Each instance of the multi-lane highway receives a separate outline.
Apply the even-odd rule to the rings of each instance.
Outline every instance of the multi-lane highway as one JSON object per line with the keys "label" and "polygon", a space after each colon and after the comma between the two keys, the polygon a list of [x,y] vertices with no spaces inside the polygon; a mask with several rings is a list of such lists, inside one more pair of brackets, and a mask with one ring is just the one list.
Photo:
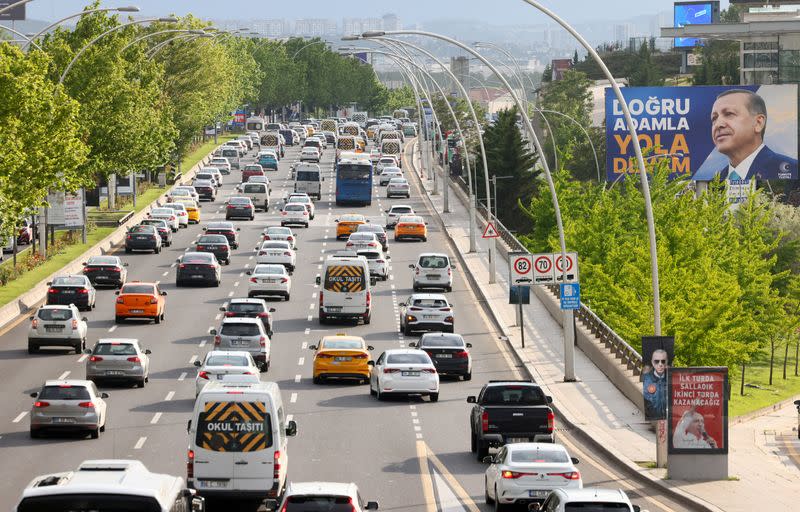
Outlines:
{"label": "multi-lane highway", "polygon": [[[467,395],[475,394],[488,379],[523,378],[524,373],[502,343],[459,269],[450,298],[454,304],[455,327],[473,346],[473,380],[466,382],[442,379],[439,403],[413,398],[377,402],[366,386],[343,383],[313,384],[311,378],[312,351],[307,349],[323,335],[341,332],[362,336],[375,348],[374,359],[385,349],[407,346],[411,340],[399,330],[398,305],[412,292],[409,266],[421,251],[453,252],[406,165],[405,171],[412,183],[412,199],[386,199],[384,188],[375,186],[373,206],[354,210],[383,225],[383,211],[393,204],[408,203],[429,220],[428,242],[394,243],[390,234],[391,278],[373,288],[373,312],[371,325],[319,325],[317,318],[318,288],[314,283],[326,254],[344,247],[335,237],[335,218],[351,209],[334,206],[333,148],[327,149],[321,164],[324,170],[323,197],[317,204],[316,217],[308,229],[296,228],[298,252],[290,302],[273,301],[276,309],[270,371],[261,378],[279,382],[288,412],[297,423],[299,434],[289,440],[289,480],[298,480],[356,481],[365,499],[377,500],[383,510],[489,510],[483,501],[485,466],[470,453]],[[27,318],[0,333],[0,450],[5,465],[0,485],[0,506],[8,510],[33,475],[72,469],[87,458],[135,458],[143,461],[151,470],[185,476],[187,442],[186,427],[193,405],[195,368],[192,364],[214,346],[209,330],[219,325],[220,309],[230,298],[247,296],[247,270],[254,266],[254,250],[264,226],[280,224],[275,207],[290,190],[289,164],[297,159],[297,147],[289,149],[277,173],[269,173],[273,183],[271,211],[257,214],[255,221],[235,221],[241,228],[239,249],[234,251],[231,264],[223,267],[223,282],[219,288],[175,288],[175,260],[202,233],[203,222],[224,219],[224,198],[234,195],[240,172],[229,175],[216,203],[202,203],[202,223],[177,232],[172,246],[157,254],[121,255],[129,265],[128,280],[159,281],[167,296],[166,321],[160,325],[136,323],[114,325],[114,291],[98,290],[97,308],[89,313],[89,346],[102,337],[138,338],[152,352],[150,382],[144,389],[108,387],[109,417],[106,432],[97,440],[80,437],[28,438],[29,393],[37,390],[45,379],[84,378],[84,356],[55,351],[28,356],[26,349]],[[686,509],[621,478],[617,471],[563,430],[557,436],[579,460],[584,484],[625,489],[643,509],[676,511]],[[412,159],[408,145],[405,163]],[[230,510],[228,503],[218,510]]]}

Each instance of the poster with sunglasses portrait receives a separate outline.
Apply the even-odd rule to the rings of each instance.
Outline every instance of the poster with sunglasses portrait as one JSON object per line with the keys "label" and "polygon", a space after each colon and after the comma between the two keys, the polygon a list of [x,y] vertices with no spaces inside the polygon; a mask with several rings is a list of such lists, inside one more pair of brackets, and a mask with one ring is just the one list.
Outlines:
{"label": "poster with sunglasses portrait", "polygon": [[672,363],[674,355],[674,337],[668,336],[644,336],[642,340],[643,371],[641,376],[643,387],[643,392],[645,411],[645,421],[651,421],[662,420],[666,419],[667,401],[667,369]]}

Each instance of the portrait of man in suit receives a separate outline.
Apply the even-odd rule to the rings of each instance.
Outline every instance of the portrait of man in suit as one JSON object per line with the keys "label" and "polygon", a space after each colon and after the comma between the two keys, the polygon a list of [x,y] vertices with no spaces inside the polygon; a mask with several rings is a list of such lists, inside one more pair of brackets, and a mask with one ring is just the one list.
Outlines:
{"label": "portrait of man in suit", "polygon": [[768,115],[764,99],[754,92],[744,89],[730,89],[718,95],[713,105],[711,115],[711,133],[715,148],[729,159],[729,164],[720,170],[718,174],[722,180],[777,179],[786,179],[797,175],[798,160],[776,152],[765,145],[764,141],[767,125]]}

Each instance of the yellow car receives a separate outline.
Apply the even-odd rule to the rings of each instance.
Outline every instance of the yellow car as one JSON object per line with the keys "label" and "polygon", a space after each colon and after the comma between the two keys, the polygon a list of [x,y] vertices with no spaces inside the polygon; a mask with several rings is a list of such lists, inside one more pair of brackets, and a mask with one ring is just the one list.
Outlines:
{"label": "yellow car", "polygon": [[336,238],[339,239],[348,238],[350,234],[356,231],[359,225],[365,224],[367,221],[363,215],[359,214],[345,214],[336,220],[337,225],[336,232]]}
{"label": "yellow car", "polygon": [[180,200],[175,202],[184,204],[185,207],[188,214],[188,222],[196,224],[200,222],[201,214],[199,205],[193,200]]}
{"label": "yellow car", "polygon": [[357,147],[356,148],[356,152],[359,153],[364,152],[366,148],[366,142],[364,138],[359,136],[355,138]]}
{"label": "yellow car", "polygon": [[369,139],[372,140],[374,139],[376,130],[378,125],[374,125],[369,127],[366,129],[366,134]]}
{"label": "yellow car", "polygon": [[350,336],[341,333],[336,335],[323,337],[317,345],[313,345],[308,348],[314,350],[313,375],[313,383],[320,384],[324,379],[333,378],[357,379],[365,383],[369,382],[371,367],[368,363],[370,359],[370,351],[375,348],[368,346],[362,337]]}
{"label": "yellow car", "polygon": [[418,239],[424,242],[427,240],[427,224],[422,217],[411,215],[404,215],[399,218],[395,227],[394,241],[398,241],[402,239]]}

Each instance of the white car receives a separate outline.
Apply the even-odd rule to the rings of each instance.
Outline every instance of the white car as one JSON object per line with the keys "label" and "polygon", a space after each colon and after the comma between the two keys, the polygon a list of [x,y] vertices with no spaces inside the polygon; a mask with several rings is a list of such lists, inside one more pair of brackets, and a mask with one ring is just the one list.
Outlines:
{"label": "white car", "polygon": [[259,381],[259,369],[250,353],[246,351],[213,350],[208,352],[203,361],[195,361],[194,364],[198,368],[195,382],[196,386],[196,397],[210,381],[218,381],[225,382],[230,380],[230,377],[246,375],[253,376],[255,382]]}
{"label": "white car", "polygon": [[213,175],[219,186],[223,185],[223,179],[222,174],[217,167],[210,166],[208,167],[202,167],[198,173],[198,174],[203,173],[209,173]]}
{"label": "white car", "polygon": [[407,215],[414,215],[415,213],[412,207],[408,205],[393,205],[389,210],[385,210],[386,216],[386,229],[389,229],[395,226],[400,216]]}
{"label": "white car", "polygon": [[209,165],[218,168],[222,174],[231,174],[231,165],[226,157],[214,157]]}
{"label": "white car", "polygon": [[376,396],[378,400],[383,400],[387,394],[418,395],[427,395],[433,403],[439,400],[439,375],[428,354],[418,349],[391,349],[384,352],[374,363],[374,367],[370,377],[370,394]]}
{"label": "white car", "polygon": [[196,184],[198,181],[211,183],[215,188],[219,188],[221,186],[216,177],[217,175],[213,173],[200,171],[201,172],[196,173],[192,180],[192,186],[197,186]]}
{"label": "white car", "polygon": [[413,271],[412,285],[415,292],[425,288],[437,288],[442,289],[448,292],[452,291],[454,263],[452,262],[447,254],[439,253],[423,253],[419,255],[416,263],[408,265]]}
{"label": "white car", "polygon": [[611,510],[619,512],[640,512],[640,506],[632,504],[630,500],[622,489],[604,489],[593,486],[585,489],[569,489],[557,488],[553,490],[538,510],[552,512],[567,512],[577,510]]}
{"label": "white car", "polygon": [[179,227],[188,227],[189,223],[189,217],[188,212],[184,204],[180,203],[176,203],[170,202],[161,206],[164,208],[169,208],[173,210],[178,218]]}
{"label": "white car", "polygon": [[188,185],[186,186],[178,186],[172,189],[167,195],[169,200],[173,200],[181,198],[186,198],[186,196],[190,196],[190,198],[196,201],[199,201],[199,195],[193,186]]}
{"label": "white car", "polygon": [[357,251],[357,255],[365,257],[367,260],[371,276],[375,276],[383,281],[387,280],[389,275],[388,264],[389,255],[384,255],[380,249],[362,249]]}
{"label": "white car", "polygon": [[270,192],[272,191],[271,183],[268,177],[264,175],[250,175],[246,183],[262,183],[266,184]]}
{"label": "white car", "polygon": [[345,246],[345,249],[351,251],[357,251],[361,249],[369,249],[379,251],[381,250],[381,244],[377,237],[374,233],[364,232],[356,232],[350,234]]}
{"label": "white car", "polygon": [[180,224],[177,216],[172,208],[166,208],[158,207],[150,210],[148,214],[148,218],[154,219],[158,219],[166,221],[170,227],[173,232],[178,232]]}
{"label": "white car", "polygon": [[309,224],[309,212],[307,206],[301,203],[286,203],[281,212],[281,226],[284,226],[292,224],[300,224],[307,228]]}
{"label": "white car", "polygon": [[387,186],[386,193],[386,197],[389,198],[400,196],[410,198],[410,187],[408,182],[405,178],[399,177],[395,177],[390,180]]}
{"label": "white car", "polygon": [[314,147],[303,147],[301,151],[300,157],[300,161],[310,161],[314,162],[319,163],[320,159],[320,153],[318,149]]}
{"label": "white car", "polygon": [[399,168],[399,163],[397,159],[393,156],[386,155],[382,155],[378,161],[377,166],[378,170],[381,171],[388,167],[395,167]]}
{"label": "white car", "polygon": [[290,301],[291,287],[292,283],[291,278],[285,266],[281,264],[257,264],[252,271],[248,270],[247,273],[250,277],[248,287],[248,297],[275,295],[282,296],[286,301]]}
{"label": "white car", "polygon": [[42,305],[37,311],[35,315],[30,317],[31,322],[28,334],[28,354],[37,353],[42,346],[52,346],[70,348],[74,350],[76,354],[82,352],[85,348],[88,329],[86,318],[82,317],[77,307],[73,304],[67,305]]}
{"label": "white car", "polygon": [[267,263],[274,264],[279,264],[284,266],[290,271],[294,270],[296,263],[296,256],[295,252],[291,247],[289,241],[263,241],[257,249],[256,263],[261,264]]}
{"label": "white car", "polygon": [[274,509],[284,512],[326,511],[337,512],[342,509],[351,512],[361,512],[378,509],[378,503],[373,501],[364,502],[357,486],[353,483],[316,482],[289,482],[283,495],[281,506]]}
{"label": "white car", "polygon": [[288,241],[292,249],[296,249],[296,237],[291,228],[275,226],[271,226],[264,229],[262,235],[262,241],[273,240]]}
{"label": "white car", "polygon": [[570,457],[567,451],[562,445],[553,443],[511,443],[502,447],[494,457],[488,456],[483,460],[491,462],[485,473],[485,497],[488,504],[495,503],[500,506],[531,502],[531,500],[544,501],[554,488],[582,489],[582,479],[580,473],[575,467],[579,460]]}
{"label": "white car", "polygon": [[403,174],[402,170],[398,167],[390,166],[392,167],[386,166],[388,167],[384,167],[379,177],[379,186],[387,186],[391,179],[396,178],[402,178]]}
{"label": "white car", "polygon": [[291,193],[286,199],[286,203],[300,203],[308,205],[310,218],[312,221],[315,217],[315,207],[314,203],[308,194],[304,193]]}
{"label": "white car", "polygon": [[398,304],[401,308],[401,325],[404,335],[409,336],[415,331],[423,330],[428,331],[454,332],[454,317],[452,306],[444,295],[436,294],[414,293],[405,302]]}

